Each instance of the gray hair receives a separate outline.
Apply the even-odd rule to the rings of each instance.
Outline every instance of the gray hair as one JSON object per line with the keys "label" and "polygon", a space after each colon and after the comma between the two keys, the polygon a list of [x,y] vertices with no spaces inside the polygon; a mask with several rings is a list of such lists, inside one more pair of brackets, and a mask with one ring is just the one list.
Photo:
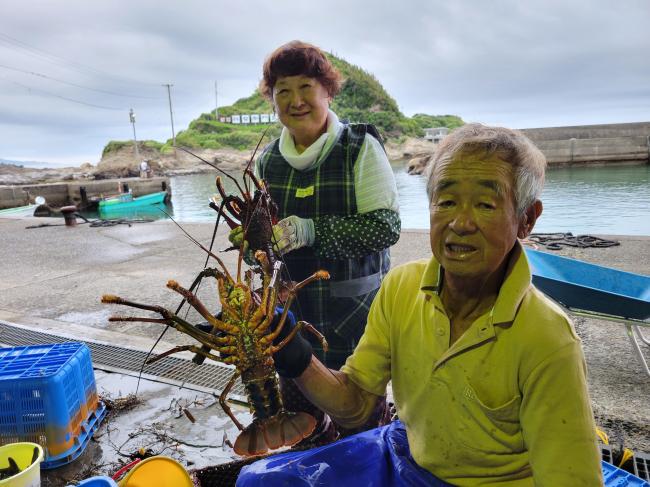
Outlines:
{"label": "gray hair", "polygon": [[522,215],[525,211],[541,194],[544,184],[545,177],[546,159],[540,150],[521,132],[507,128],[486,126],[481,124],[467,124],[455,130],[443,139],[430,161],[427,173],[427,192],[430,203],[433,199],[435,188],[434,174],[437,164],[446,163],[452,160],[461,153],[471,154],[482,153],[487,157],[495,155],[512,166],[514,175],[515,203],[518,216]]}

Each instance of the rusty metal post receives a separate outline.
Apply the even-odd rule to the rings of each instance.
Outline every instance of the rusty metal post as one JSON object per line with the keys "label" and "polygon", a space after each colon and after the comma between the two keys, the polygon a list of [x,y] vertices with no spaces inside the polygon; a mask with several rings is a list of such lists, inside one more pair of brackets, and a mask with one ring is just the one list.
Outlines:
{"label": "rusty metal post", "polygon": [[77,206],[65,206],[60,208],[60,210],[64,217],[65,225],[68,226],[77,226],[77,221],[75,215],[77,211]]}

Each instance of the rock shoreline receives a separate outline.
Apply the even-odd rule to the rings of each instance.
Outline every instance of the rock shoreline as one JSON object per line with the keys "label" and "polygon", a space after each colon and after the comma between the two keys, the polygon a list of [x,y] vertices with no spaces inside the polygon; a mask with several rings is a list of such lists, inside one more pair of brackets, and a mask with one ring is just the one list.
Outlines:
{"label": "rock shoreline", "polygon": [[[135,157],[132,147],[125,147],[104,155],[96,166],[86,163],[78,167],[47,168],[37,169],[11,164],[0,164],[0,185],[19,185],[84,180],[92,180],[127,177],[138,177],[140,160],[147,159],[155,175],[160,176],[172,176],[210,172],[214,171],[211,167],[194,156],[178,148],[169,154],[162,154],[157,150],[144,147],[140,149],[139,158]],[[241,151],[233,149],[193,149],[190,151],[227,172],[241,171],[251,159],[252,151]],[[428,158],[433,148],[431,143],[422,139],[408,138],[400,143],[390,141],[385,144],[390,161],[407,161],[416,156]]]}

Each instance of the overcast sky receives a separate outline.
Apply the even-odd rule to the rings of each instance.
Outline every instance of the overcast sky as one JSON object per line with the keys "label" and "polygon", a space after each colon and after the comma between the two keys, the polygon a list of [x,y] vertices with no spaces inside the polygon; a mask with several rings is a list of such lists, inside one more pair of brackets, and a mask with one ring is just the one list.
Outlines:
{"label": "overcast sky", "polygon": [[76,164],[99,161],[103,147],[110,140],[127,140],[133,137],[128,111],[135,110],[137,138],[164,141],[172,136],[166,88],[162,84],[171,82],[175,128],[178,133],[200,114],[214,109],[216,79],[220,107],[250,95],[259,81],[264,57],[279,45],[295,38],[311,42],[373,73],[395,99],[403,113],[456,114],[466,120],[519,128],[642,121],[650,120],[650,0],[539,0],[353,1],[264,0],[226,1],[110,0],[6,1],[0,9],[0,159]]}

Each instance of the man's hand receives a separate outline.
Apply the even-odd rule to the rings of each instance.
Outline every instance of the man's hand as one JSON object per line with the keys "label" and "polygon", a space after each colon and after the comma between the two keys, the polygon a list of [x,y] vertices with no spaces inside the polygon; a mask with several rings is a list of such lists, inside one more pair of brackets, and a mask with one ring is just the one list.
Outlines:
{"label": "man's hand", "polygon": [[[276,370],[281,377],[290,378],[295,378],[300,376],[310,364],[312,353],[312,346],[299,332],[282,348],[273,355]],[[289,310],[281,333],[274,339],[274,345],[276,345],[286,338],[296,325],[296,321],[293,313]],[[279,323],[283,308],[277,307],[275,316],[270,328],[274,331]]]}
{"label": "man's hand", "polygon": [[306,219],[293,215],[279,221],[273,228],[273,249],[281,255],[300,248],[313,245],[315,238],[315,232],[314,221],[311,219]]}

